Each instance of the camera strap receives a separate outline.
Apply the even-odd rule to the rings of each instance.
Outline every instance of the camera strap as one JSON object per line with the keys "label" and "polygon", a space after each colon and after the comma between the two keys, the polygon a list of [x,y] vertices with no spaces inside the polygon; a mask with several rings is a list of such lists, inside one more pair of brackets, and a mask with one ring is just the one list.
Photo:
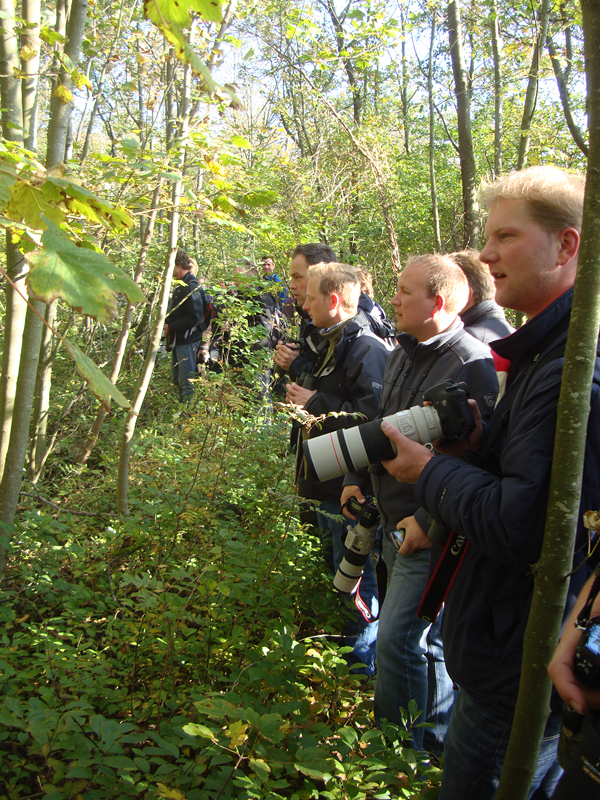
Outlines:
{"label": "camera strap", "polygon": [[465,536],[453,530],[450,534],[436,562],[436,557],[441,545],[434,542],[432,547],[430,571],[426,588],[417,611],[417,617],[431,623],[435,621],[469,546],[469,542]]}
{"label": "camera strap", "polygon": [[600,592],[600,575],[597,568],[595,572],[595,578],[587,598],[586,602],[578,614],[575,625],[578,630],[585,630],[589,623],[593,604],[597,596]]}
{"label": "camera strap", "polygon": [[362,578],[358,582],[354,596],[354,602],[356,607],[367,623],[373,623],[378,619],[379,615],[374,615],[371,611],[369,607],[361,597],[360,592]]}

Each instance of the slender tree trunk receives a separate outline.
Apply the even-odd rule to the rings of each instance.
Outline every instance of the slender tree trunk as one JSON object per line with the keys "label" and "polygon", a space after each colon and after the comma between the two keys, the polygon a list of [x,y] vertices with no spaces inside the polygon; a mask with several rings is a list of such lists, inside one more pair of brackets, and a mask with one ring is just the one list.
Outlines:
{"label": "slender tree trunk", "polygon": [[522,669],[518,700],[505,763],[495,800],[526,800],[535,768],[541,740],[548,713],[551,685],[546,669],[557,643],[566,600],[577,526],[589,412],[588,398],[591,390],[600,322],[600,306],[597,301],[600,291],[600,5],[594,0],[582,0],[585,57],[587,78],[590,145],[581,245],[558,409],[558,416],[544,540],[540,560],[534,569],[535,581],[532,604],[524,642]]}
{"label": "slender tree trunk", "polygon": [[432,14],[432,18],[428,70],[427,76],[429,107],[429,159],[430,189],[432,204],[432,214],[433,230],[435,242],[435,250],[440,253],[442,249],[440,228],[435,166],[435,108],[433,96],[433,56],[436,28],[436,11],[434,7]]}
{"label": "slender tree trunk", "polygon": [[[15,398],[27,304],[9,282],[5,282],[6,304],[2,366],[0,378],[0,480],[2,476],[9,443],[15,405]],[[19,42],[14,29],[15,6],[12,0],[0,0],[0,82],[2,134],[5,140],[23,144],[22,126],[23,122],[21,88],[20,83],[15,77],[20,68]],[[27,271],[27,266],[16,244],[12,242],[11,233],[6,233],[6,270],[10,278],[25,295],[24,276]],[[0,562],[3,557],[0,548]]]}
{"label": "slender tree trunk", "polygon": [[574,118],[572,110],[567,81],[567,72],[562,70],[559,57],[554,43],[549,35],[546,44],[551,60],[567,125],[575,143],[584,155],[588,157],[588,146],[583,135]]}
{"label": "slender tree trunk", "polygon": [[547,34],[549,19],[552,6],[552,0],[542,0],[538,18],[538,31],[533,52],[521,124],[521,130],[517,163],[517,170],[523,169],[526,164],[530,144],[531,130],[537,99],[539,80],[540,63]]}
{"label": "slender tree trunk", "polygon": [[503,101],[502,78],[502,45],[498,21],[498,10],[496,0],[491,0],[491,17],[490,21],[493,57],[494,69],[494,176],[499,177],[502,173],[503,169],[502,156],[502,117]]}
{"label": "slender tree trunk", "polygon": [[[46,156],[46,167],[51,168],[64,159],[69,124],[73,103],[69,102],[65,103],[53,93],[51,104],[51,114],[48,131],[48,146]],[[65,54],[69,56],[74,66],[78,66],[87,16],[88,0],[72,0],[66,31],[67,40],[64,49]],[[73,88],[73,83],[70,73],[65,69],[61,69],[59,75],[59,81],[62,86],[72,92]]]}
{"label": "slender tree trunk", "polygon": [[40,354],[35,385],[34,402],[32,422],[32,437],[30,449],[30,457],[28,469],[28,476],[33,483],[37,482],[41,473],[42,464],[45,460],[47,447],[46,441],[50,400],[51,376],[53,353],[53,335],[52,330],[56,317],[57,303],[53,302],[46,306],[45,315],[47,326],[43,326],[41,337]]}
{"label": "slender tree trunk", "polygon": [[[24,330],[19,373],[15,398],[15,406],[9,446],[0,487],[0,522],[10,527],[14,522],[23,473],[23,466],[25,462],[37,364],[40,346],[42,321],[31,308],[28,308]],[[6,549],[0,545],[0,580],[4,581],[6,569]],[[43,303],[36,302],[32,304],[40,313],[44,307]]]}
{"label": "slender tree trunk", "polygon": [[476,248],[479,242],[479,220],[476,185],[475,163],[473,151],[471,128],[471,116],[467,74],[465,66],[462,42],[462,30],[459,5],[459,0],[452,0],[448,6],[448,20],[450,49],[454,79],[457,110],[459,155],[461,172],[464,225],[464,246]]}
{"label": "slender tree trunk", "polygon": [[23,16],[27,24],[21,32],[22,60],[22,69],[26,76],[21,82],[24,137],[24,146],[33,152],[37,150],[37,92],[41,42],[39,37],[40,25],[40,0],[22,0]]}
{"label": "slender tree trunk", "polygon": [[[168,305],[179,231],[179,209],[183,182],[181,177],[173,184],[168,257],[163,276],[163,282],[158,312],[155,320],[148,351],[132,404],[132,408],[125,420],[121,440],[117,486],[117,505],[119,514],[129,516],[128,495],[128,481],[131,446],[139,412],[145,398],[154,367]],[[190,110],[190,94],[191,68],[186,64],[183,78],[180,124],[178,140],[179,150],[179,168],[183,174],[186,151],[186,140],[189,128]]]}
{"label": "slender tree trunk", "polygon": [[[155,221],[162,189],[162,179],[160,179],[153,194],[152,202],[134,278],[136,284],[140,284],[147,257],[147,253],[152,239]],[[122,326],[116,346],[110,378],[111,382],[115,384],[119,376],[128,339],[134,308],[134,304],[128,302],[124,317]],[[107,410],[102,404],[99,409],[88,438],[84,447],[76,459],[78,463],[85,464],[97,441]]]}

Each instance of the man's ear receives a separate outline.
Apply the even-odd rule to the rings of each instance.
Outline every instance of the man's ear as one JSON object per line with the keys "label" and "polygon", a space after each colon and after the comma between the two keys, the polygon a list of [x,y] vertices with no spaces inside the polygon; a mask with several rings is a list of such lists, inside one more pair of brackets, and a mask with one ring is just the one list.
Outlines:
{"label": "man's ear", "polygon": [[332,292],[330,296],[330,310],[335,313],[339,308],[341,304],[341,300],[340,296],[336,292]]}
{"label": "man's ear", "polygon": [[577,256],[580,242],[580,234],[575,228],[569,227],[560,232],[558,236],[560,248],[558,254],[557,265],[562,266],[566,264]]}
{"label": "man's ear", "polygon": [[432,316],[435,314],[440,312],[444,310],[446,306],[446,299],[444,296],[437,294],[434,299],[434,305],[432,311]]}

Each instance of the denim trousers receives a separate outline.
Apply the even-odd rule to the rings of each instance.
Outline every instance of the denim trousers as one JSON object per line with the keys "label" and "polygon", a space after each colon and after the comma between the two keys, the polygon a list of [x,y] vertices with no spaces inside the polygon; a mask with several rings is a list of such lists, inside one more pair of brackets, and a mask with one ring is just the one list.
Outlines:
{"label": "denim trousers", "polygon": [[[347,621],[342,632],[344,645],[353,647],[353,651],[346,656],[349,664],[364,664],[366,669],[358,668],[353,671],[371,676],[375,670],[375,651],[378,627],[378,620],[368,623],[350,598],[347,602],[352,604],[353,618]],[[321,510],[331,514],[342,515],[340,503],[324,500],[317,509],[318,524],[325,531],[330,532],[333,548],[333,575],[337,571],[345,552],[344,541],[349,522],[341,522],[325,516]],[[376,576],[371,560],[367,557],[359,588],[360,596],[375,617],[379,610]]]}
{"label": "denim trousers", "polygon": [[194,386],[189,377],[195,377],[196,371],[196,359],[198,346],[198,342],[189,344],[180,344],[175,346],[172,351],[172,381],[179,389],[179,400],[183,403],[188,401],[192,395],[194,390]]}
{"label": "denim trousers", "polygon": [[417,618],[417,611],[425,588],[430,558],[430,549],[420,550],[408,556],[399,555],[390,540],[388,531],[383,531],[383,554],[390,580],[381,612],[377,644],[377,676],[375,694],[375,718],[378,725],[384,718],[402,727],[401,707],[407,710],[409,701],[414,699],[421,714],[415,722],[433,723],[433,728],[412,727],[411,732],[414,747],[419,750],[425,749],[436,754],[441,754],[455,695],[452,682],[445,667],[441,637],[442,612],[434,623],[430,624]]}
{"label": "denim trousers", "polygon": [[[461,688],[455,703],[444,744],[444,762],[441,788],[438,800],[492,800],[497,788],[505,757],[512,724],[513,710],[497,704],[483,702]],[[535,794],[536,800],[550,797],[562,773],[556,758],[561,721],[559,712],[552,712],[548,720],[529,797]]]}

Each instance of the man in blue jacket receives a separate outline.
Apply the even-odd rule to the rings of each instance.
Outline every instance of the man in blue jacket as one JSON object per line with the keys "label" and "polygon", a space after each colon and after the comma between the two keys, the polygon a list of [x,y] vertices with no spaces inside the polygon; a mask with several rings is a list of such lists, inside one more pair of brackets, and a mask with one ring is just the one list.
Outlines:
{"label": "man in blue jacket", "polygon": [[[526,313],[530,321],[493,347],[510,365],[506,391],[497,405],[485,431],[471,439],[470,446],[479,450],[467,459],[433,453],[382,425],[399,450],[396,458],[383,465],[398,481],[416,483],[416,497],[435,520],[467,538],[468,546],[445,603],[443,638],[447,670],[460,689],[444,744],[444,772],[439,800],[486,800],[494,796],[505,756],[519,685],[524,637],[534,585],[531,566],[539,559],[545,523],[559,393],[579,247],[584,188],[583,179],[548,166],[519,171],[483,188],[481,200],[490,209],[486,230],[488,242],[479,258],[488,264],[496,285],[496,300],[500,305]],[[584,564],[587,536],[581,521],[583,511],[600,507],[600,362],[597,358],[591,395],[578,531],[569,594],[572,603],[590,572]],[[555,760],[560,720],[559,711],[551,710],[533,783],[549,796],[559,773]]]}
{"label": "man in blue jacket", "polygon": [[179,390],[179,400],[183,403],[187,402],[193,394],[193,384],[190,379],[196,372],[197,353],[204,329],[205,294],[191,268],[189,255],[180,248],[176,253],[173,277],[181,282],[173,291],[170,303],[170,310],[165,319],[164,331],[167,341],[167,345],[172,351],[172,380]]}
{"label": "man in blue jacket", "polygon": [[[302,407],[315,418],[336,411],[336,417],[329,417],[303,434],[309,438],[356,425],[356,414],[363,414],[363,420],[370,420],[376,415],[387,358],[393,346],[391,340],[384,340],[371,330],[370,322],[365,313],[359,309],[360,283],[354,267],[337,263],[309,266],[304,308],[322,337],[322,344],[313,367],[314,388],[306,388],[294,382],[288,385],[287,400]],[[341,515],[340,497],[342,477],[318,483],[309,472],[300,446],[297,453],[297,484],[299,496],[319,501],[317,512],[320,527],[331,532],[333,543],[333,570],[336,571],[343,557],[345,532],[343,524],[329,515]],[[345,630],[346,643],[355,649],[348,660],[365,664],[367,674],[373,674],[377,622],[367,622],[357,610],[355,622]],[[376,581],[372,564],[368,560],[361,583],[361,598],[375,617],[378,613]]]}

